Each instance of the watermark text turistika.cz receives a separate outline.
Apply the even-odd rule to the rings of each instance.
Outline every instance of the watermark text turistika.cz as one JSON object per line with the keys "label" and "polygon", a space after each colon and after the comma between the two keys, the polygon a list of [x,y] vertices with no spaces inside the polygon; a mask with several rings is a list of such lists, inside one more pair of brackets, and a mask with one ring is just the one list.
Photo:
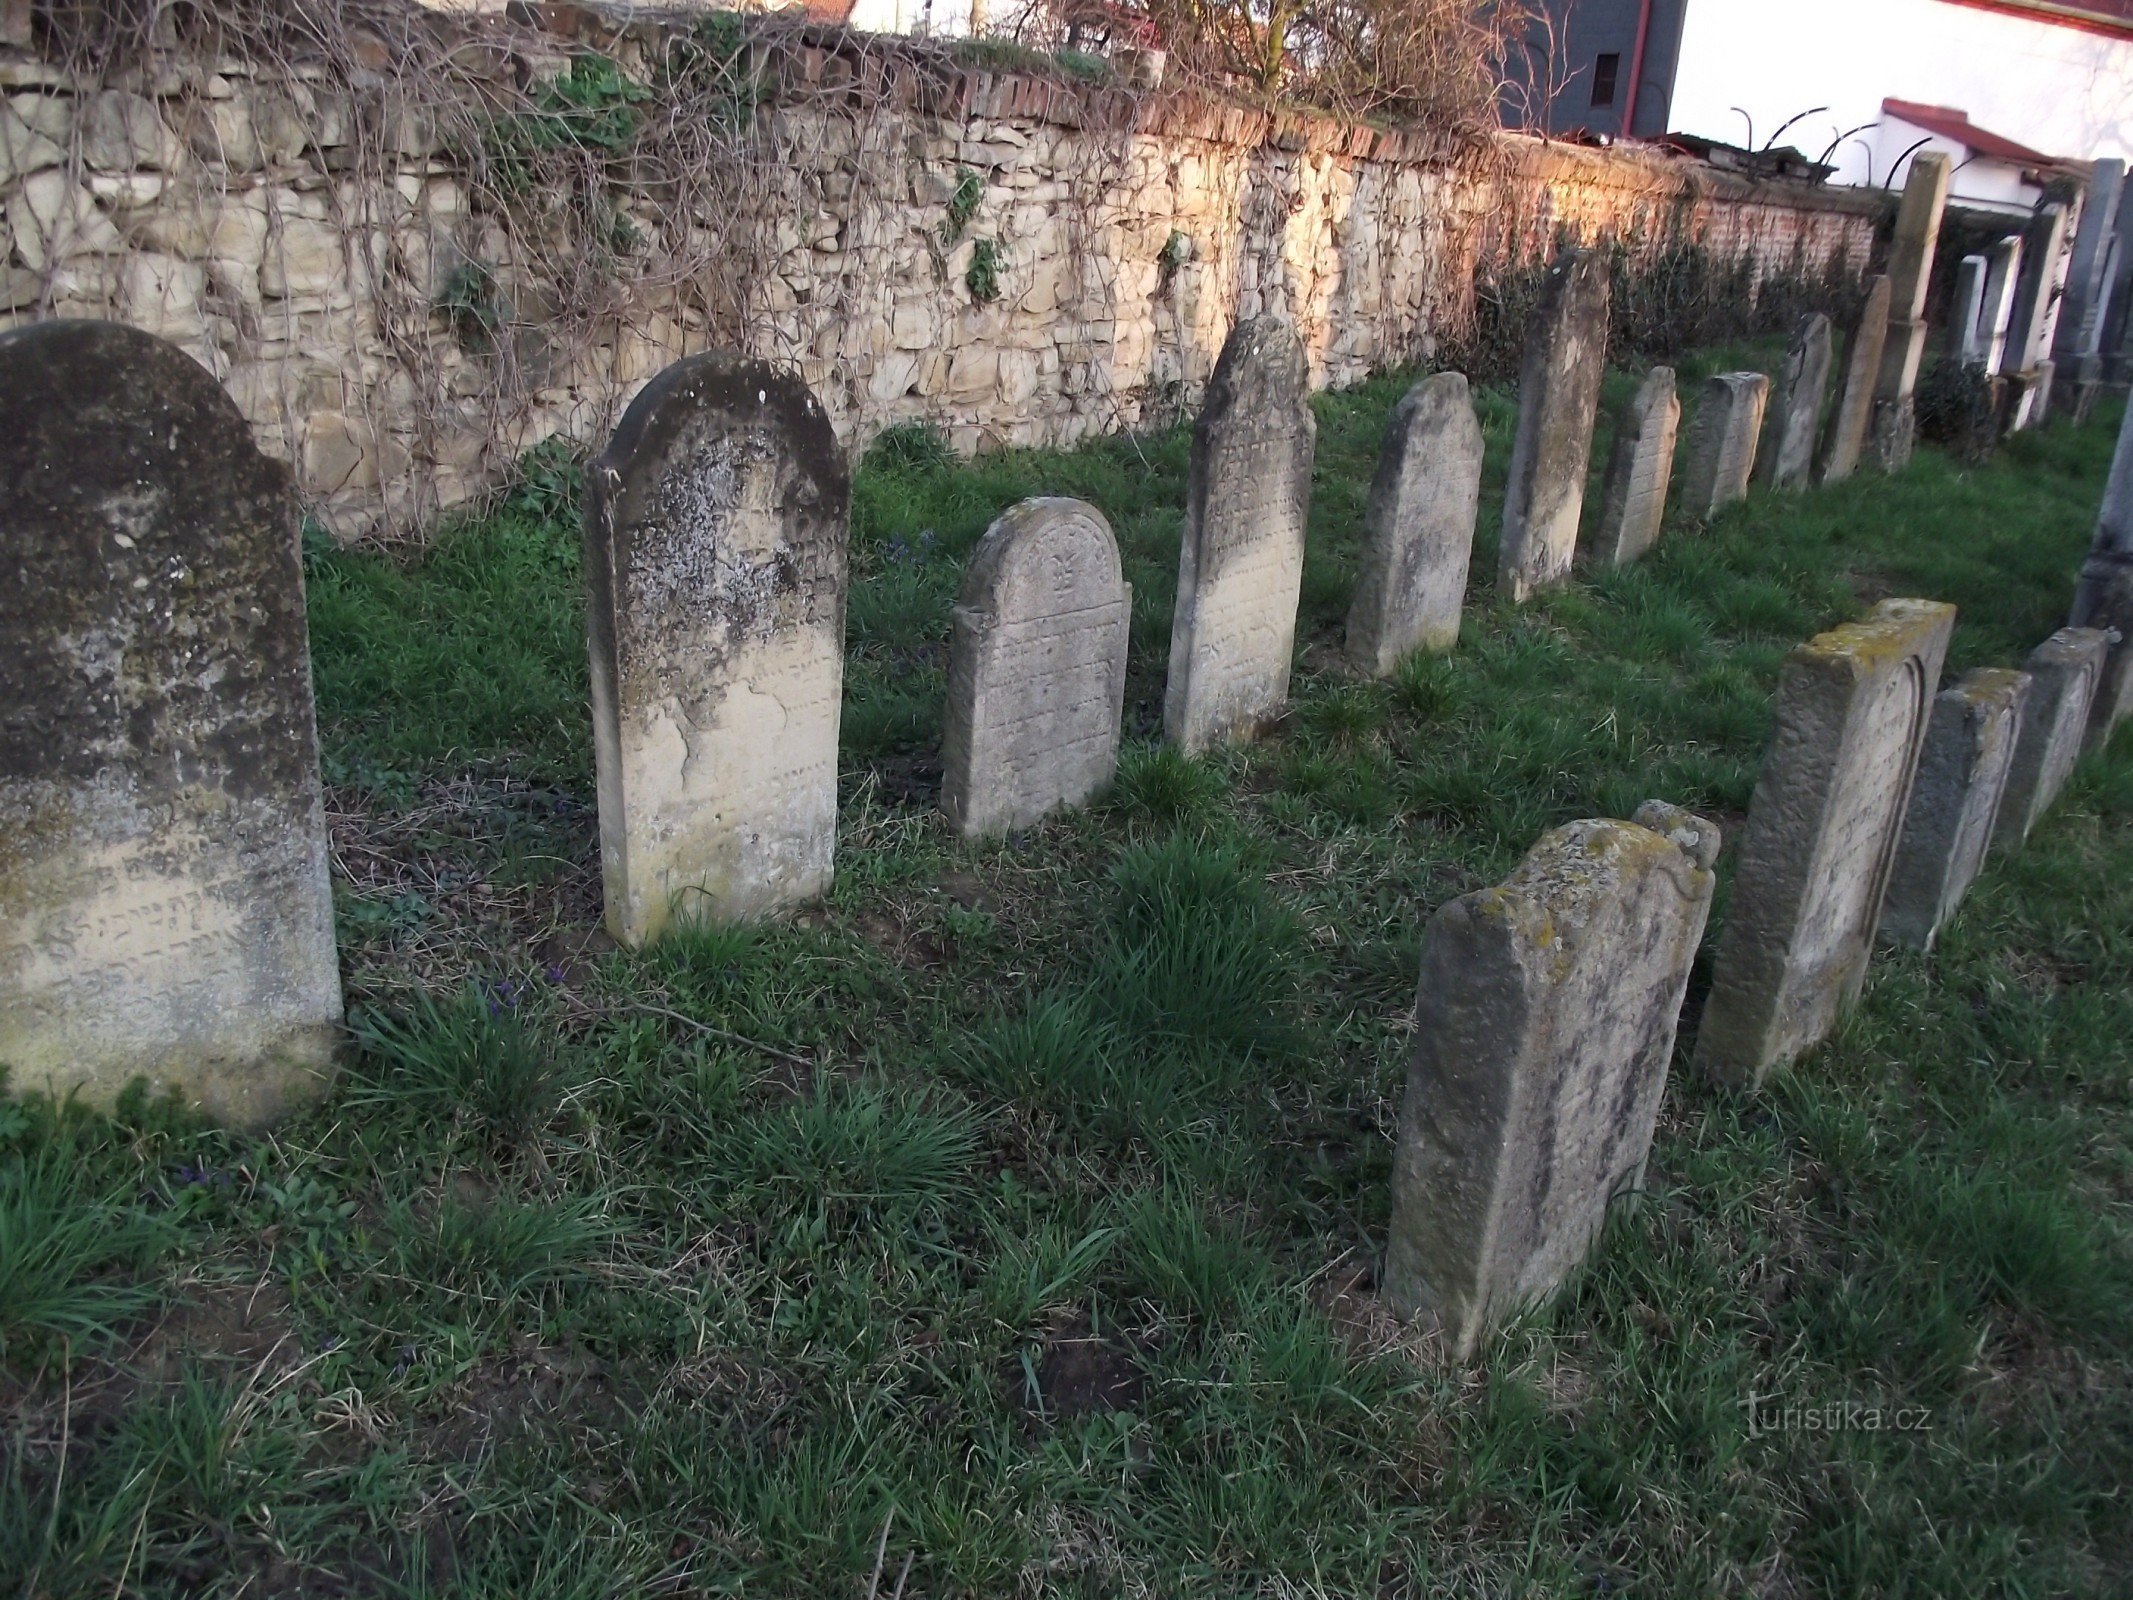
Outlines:
{"label": "watermark text turistika.cz", "polygon": [[1749,1438],[1782,1432],[1831,1432],[1848,1431],[1916,1433],[1932,1430],[1931,1408],[1922,1406],[1892,1406],[1854,1400],[1809,1403],[1779,1395],[1759,1395],[1751,1391],[1741,1402],[1747,1414]]}

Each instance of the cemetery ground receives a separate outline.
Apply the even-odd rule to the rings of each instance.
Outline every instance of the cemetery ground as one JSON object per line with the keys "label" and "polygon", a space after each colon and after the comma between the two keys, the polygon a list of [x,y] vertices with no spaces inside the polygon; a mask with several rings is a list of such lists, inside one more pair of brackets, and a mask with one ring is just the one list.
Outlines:
{"label": "cemetery ground", "polygon": [[[537,457],[507,507],[410,566],[316,546],[308,570],[342,942],[358,1042],[329,1101],[267,1137],[232,1136],[137,1103],[112,1120],[0,1102],[0,1567],[33,1594],[877,1595],[2105,1594],[2133,1581],[2133,1155],[2133,733],[2089,760],[2026,850],[1995,861],[1931,955],[1882,953],[1866,1001],[1831,1041],[1757,1096],[1713,1089],[1676,1061],[1646,1190],[1570,1289],[1459,1367],[1419,1350],[1372,1298],[1422,924],[1440,902],[1503,877],[1548,826],[1662,797],[1717,818],[1737,845],[1785,651],[1884,595],[1927,595],[1961,607],[1948,669],[2016,663],[2061,622],[2104,479],[2115,417],[2016,436],[1983,466],[1924,450],[1908,475],[1750,499],[1622,568],[1512,609],[1489,591],[1513,405],[1479,390],[1490,459],[1462,644],[1366,684],[1341,667],[1338,640],[1381,426],[1405,379],[1323,397],[1294,708],[1259,745],[1190,760],[1156,744],[1185,477],[1186,433],[955,463],[917,432],[885,438],[857,477],[837,885],[824,906],[753,931],[693,930],[631,955],[601,938],[574,479],[561,457]],[[1033,493],[1084,496],[1117,528],[1135,598],[1125,762],[1109,800],[982,848],[960,844],[934,810],[950,608],[965,557],[993,515]],[[1684,364],[1684,394],[1707,372],[1776,362],[1766,347]]]}

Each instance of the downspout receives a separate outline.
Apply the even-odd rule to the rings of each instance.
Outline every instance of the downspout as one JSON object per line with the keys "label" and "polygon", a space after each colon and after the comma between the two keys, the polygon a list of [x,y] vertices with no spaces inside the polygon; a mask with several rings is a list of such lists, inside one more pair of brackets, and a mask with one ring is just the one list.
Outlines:
{"label": "downspout", "polygon": [[1642,71],[1655,0],[1641,0],[1639,21],[1632,57],[1629,82],[1619,137],[1628,138],[1634,137],[1634,118],[1637,104]]}

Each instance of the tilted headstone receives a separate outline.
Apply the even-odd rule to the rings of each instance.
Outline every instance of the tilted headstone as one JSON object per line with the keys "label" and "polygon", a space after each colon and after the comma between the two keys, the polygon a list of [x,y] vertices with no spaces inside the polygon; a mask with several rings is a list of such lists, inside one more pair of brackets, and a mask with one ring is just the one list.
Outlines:
{"label": "tilted headstone", "polygon": [[1110,784],[1117,764],[1131,606],[1114,534],[1099,510],[1077,499],[1036,498],[1014,506],[993,523],[972,556],[954,612],[944,739],[943,809],[965,836],[992,836],[1033,823],[1060,806],[1081,804]]}
{"label": "tilted headstone", "polygon": [[1952,173],[1947,154],[1923,150],[1912,158],[1894,229],[1888,271],[1891,284],[1890,319],[1875,390],[1875,406],[1871,429],[1875,450],[1885,470],[1898,471],[1908,464],[1915,435],[1914,393],[1928,331],[1924,317],[1926,297]]}
{"label": "tilted headstone", "polygon": [[1796,330],[1769,399],[1765,439],[1756,465],[1760,480],[1778,489],[1806,487],[1809,476],[1833,359],[1832,327],[1828,316],[1818,312],[1805,316]]}
{"label": "tilted headstone", "polygon": [[1304,352],[1293,330],[1267,317],[1240,323],[1222,348],[1194,431],[1164,712],[1165,737],[1188,753],[1249,736],[1287,703],[1302,573],[1315,437]]}
{"label": "tilted headstone", "polygon": [[2110,252],[2124,196],[2125,161],[2107,157],[2091,162],[2088,186],[2077,228],[2053,350],[2061,364],[2073,364],[2099,355]]}
{"label": "tilted headstone", "polygon": [[1967,363],[1981,361],[1983,345],[1980,321],[1990,264],[1984,255],[1973,254],[1964,256],[1959,263],[1944,336],[1946,355],[1957,362]]}
{"label": "tilted headstone", "polygon": [[1888,328],[1891,290],[1889,279],[1884,275],[1872,278],[1858,315],[1847,330],[1841,385],[1831,416],[1821,455],[1821,479],[1824,483],[1841,481],[1854,473],[1864,450],[1873,412],[1874,394]]}
{"label": "tilted headstone", "polygon": [[1769,386],[1767,375],[1753,372],[1719,374],[1705,381],[1686,444],[1680,495],[1687,516],[1702,522],[1746,494],[1756,457]]}
{"label": "tilted headstone", "polygon": [[1888,600],[1863,619],[1817,636],[1794,650],[1785,661],[1777,693],[1776,728],[1755,788],[1695,1054],[1699,1068],[1718,1081],[1750,1088],[1821,1041],[1863,986],[1934,694],[1955,615],[1953,606],[1921,600]]}
{"label": "tilted headstone", "polygon": [[1389,419],[1365,517],[1361,565],[1346,625],[1346,652],[1359,670],[1380,677],[1413,650],[1447,651],[1457,643],[1480,494],[1484,442],[1464,375],[1447,371],[1427,377],[1410,388]]}
{"label": "tilted headstone", "polygon": [[2120,720],[2133,715],[2133,406],[2128,406],[2122,421],[2091,547],[2083,567],[2069,621],[2072,626],[2103,629],[2115,634],[2092,706],[2086,740],[2092,747],[2108,739]]}
{"label": "tilted headstone", "polygon": [[758,916],[823,893],[832,880],[848,532],[848,478],[827,416],[804,382],[769,364],[711,351],[668,366],[633,401],[589,475],[585,518],[592,694],[606,914],[612,936],[633,947],[654,939],[676,919],[727,921]]}
{"label": "tilted headstone", "polygon": [[1654,367],[1617,416],[1597,535],[1580,547],[1587,563],[1603,566],[1623,565],[1641,558],[1659,539],[1665,514],[1681,408],[1672,367]]}
{"label": "tilted headstone", "polygon": [[1418,1023],[1399,1126],[1384,1293],[1401,1314],[1423,1317],[1440,1332],[1453,1359],[1466,1359],[1489,1329],[1550,1292],[1580,1264],[1601,1232],[1611,1201],[1640,1186],[1664,1089],[1685,989],[1710,906],[1719,836],[1714,824],[1656,800],[1640,807],[1633,822],[1592,820],[1569,823],[1545,835],[1506,882],[1450,902],[1434,915],[1425,934],[1417,1001]]}
{"label": "tilted headstone", "polygon": [[2030,679],[2022,672],[1980,667],[1936,695],[1882,914],[1880,935],[1891,943],[1930,950],[1942,925],[1954,913],[1984,864],[2003,797]]}
{"label": "tilted headstone", "polygon": [[2018,234],[2000,241],[1987,253],[1988,269],[1979,315],[1979,331],[1982,348],[1981,359],[1989,375],[1999,375],[2007,365],[2007,342],[2021,266],[2023,243]]}
{"label": "tilted headstone", "polygon": [[76,1092],[104,1107],[136,1076],[221,1120],[258,1124],[319,1090],[330,1066],[342,1015],[317,750],[297,512],[287,469],[258,452],[240,411],[207,372],[169,343],[118,323],[53,321],[0,335],[0,748],[0,1054],[16,1091]]}
{"label": "tilted headstone", "polygon": [[1996,849],[2018,849],[2061,793],[2081,753],[2091,702],[2102,679],[2108,642],[2106,634],[2093,628],[2063,628],[2031,652],[2023,667],[2033,681],[2021,721],[1993,841]]}
{"label": "tilted headstone", "polygon": [[1527,336],[1519,383],[1519,412],[1503,509],[1498,583],[1504,594],[1516,602],[1568,578],[1574,561],[1606,354],[1610,293],[1608,267],[1603,256],[1592,250],[1569,250],[1551,268]]}

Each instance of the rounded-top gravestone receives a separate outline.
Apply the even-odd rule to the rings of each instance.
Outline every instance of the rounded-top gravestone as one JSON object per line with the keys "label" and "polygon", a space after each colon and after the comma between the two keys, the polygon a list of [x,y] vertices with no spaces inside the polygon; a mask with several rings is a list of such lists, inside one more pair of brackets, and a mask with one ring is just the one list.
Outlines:
{"label": "rounded-top gravestone", "polygon": [[0,336],[0,1055],[17,1089],[75,1090],[102,1104],[137,1076],[224,1120],[262,1122],[315,1090],[330,1064],[342,1017],[320,787],[297,516],[286,469],[258,452],[240,412],[208,373],[172,345],[121,324],[53,321]]}

